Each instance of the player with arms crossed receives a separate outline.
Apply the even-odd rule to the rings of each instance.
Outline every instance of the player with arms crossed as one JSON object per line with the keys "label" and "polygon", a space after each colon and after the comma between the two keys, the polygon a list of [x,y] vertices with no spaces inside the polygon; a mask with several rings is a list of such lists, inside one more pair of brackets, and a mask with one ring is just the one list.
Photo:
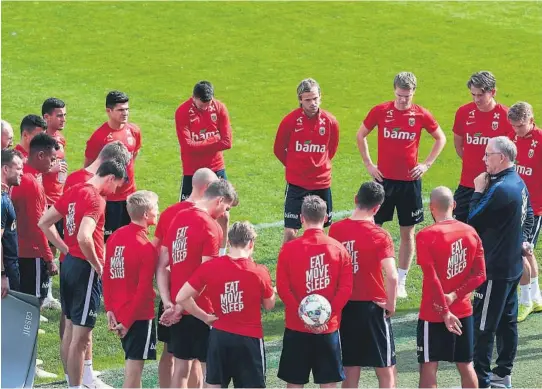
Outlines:
{"label": "player with arms crossed", "polygon": [[[181,289],[175,301],[190,313],[202,321],[213,324],[210,334],[207,361],[206,387],[215,388],[227,388],[232,380],[235,388],[264,388],[266,367],[261,310],[262,305],[267,311],[275,306],[275,297],[269,271],[265,266],[256,264],[252,258],[256,233],[254,227],[248,222],[235,222],[228,233],[230,247],[229,254],[204,263],[199,267]],[[208,314],[193,302],[204,288],[214,308],[214,314]]]}
{"label": "player with arms crossed", "polygon": [[117,91],[111,91],[106,97],[106,110],[108,117],[108,121],[95,131],[88,140],[86,145],[84,166],[88,167],[98,156],[103,147],[107,144],[114,141],[120,141],[125,145],[132,157],[127,167],[127,171],[128,181],[123,184],[116,192],[107,196],[105,227],[105,241],[117,229],[130,223],[130,219],[126,207],[126,200],[127,196],[135,192],[136,188],[134,166],[137,155],[141,147],[141,132],[138,126],[128,122],[129,112],[129,98],[125,93]]}
{"label": "player with arms crossed", "polygon": [[[362,367],[374,367],[381,388],[396,388],[395,366],[396,362],[394,340],[390,317],[394,315],[396,303],[397,275],[393,242],[390,234],[374,223],[374,217],[384,200],[385,193],[382,185],[372,181],[361,185],[355,198],[356,207],[351,217],[335,223],[330,227],[329,236],[341,242],[348,251],[352,260],[354,279],[352,295],[343,310],[340,330],[342,355],[346,378],[343,382],[343,388],[357,388]],[[385,283],[382,273],[383,269],[386,275]]]}
{"label": "player with arms crossed", "polygon": [[420,365],[419,388],[437,388],[437,373],[439,360],[455,363],[460,374],[462,388],[477,388],[478,383],[473,364],[473,310],[470,298],[471,293],[485,281],[485,264],[482,243],[474,228],[453,218],[452,212],[455,204],[451,190],[445,187],[437,187],[431,192],[429,208],[436,223],[421,230],[416,237],[417,262],[423,273],[422,297],[417,328],[417,352]]}
{"label": "player with arms crossed", "polygon": [[324,227],[329,226],[332,221],[331,162],[337,151],[339,140],[339,127],[336,118],[327,111],[320,109],[321,99],[321,92],[319,84],[313,79],[309,78],[302,81],[297,88],[297,95],[300,107],[289,113],[281,122],[278,129],[274,145],[274,153],[277,158],[285,167],[286,189],[284,215],[284,243],[294,239],[302,224],[300,219],[301,207],[304,198],[308,195],[316,195],[323,199],[327,206],[327,216]]}
{"label": "player with arms crossed", "polygon": [[[283,245],[278,257],[276,281],[278,293],[284,303],[285,311],[285,327],[282,350],[277,377],[286,382],[289,388],[300,388],[309,382],[309,376],[312,370],[314,382],[324,388],[336,387],[336,383],[345,380],[342,362],[339,329],[341,318],[341,312],[351,295],[353,282],[352,262],[348,253],[341,243],[325,235],[323,228],[326,220],[327,208],[326,202],[316,195],[308,195],[303,201],[301,209],[301,221],[305,232],[302,236]],[[328,322],[322,326],[314,327],[307,327],[297,314],[302,299],[311,294],[319,294],[327,299],[331,305],[332,312]]]}
{"label": "player with arms crossed", "polygon": [[131,223],[115,231],[107,241],[103,280],[104,303],[107,314],[109,329],[117,332],[121,340],[122,346],[125,352],[125,375],[123,388],[141,388],[141,378],[145,360],[156,360],[156,328],[154,318],[154,296],[153,282],[157,259],[157,251],[148,238],[148,227],[156,224],[158,216],[158,196],[153,192],[142,190],[134,193],[127,198],[127,209],[131,219]]}
{"label": "player with arms crossed", "polygon": [[510,107],[508,114],[508,119],[515,132],[512,138],[517,147],[516,170],[527,186],[534,215],[534,222],[528,234],[528,244],[532,246],[526,251],[523,261],[523,274],[520,280],[521,295],[518,316],[518,322],[524,321],[531,312],[542,312],[542,298],[538,281],[538,265],[534,253],[542,224],[542,130],[535,125],[532,106],[525,102],[519,102]]}
{"label": "player with arms crossed", "polygon": [[[219,255],[219,250],[222,237],[222,230],[216,220],[232,207],[237,202],[237,195],[231,183],[221,179],[210,184],[206,190],[202,199],[193,207],[179,212],[171,224],[161,246],[159,260],[157,268],[157,281],[160,294],[165,310],[161,320],[163,324],[172,325],[169,332],[168,352],[172,353],[175,359],[173,375],[170,386],[176,388],[186,388],[188,378],[195,358],[201,362],[201,371],[197,372],[198,380],[198,386],[202,388],[206,362],[209,331],[208,324],[185,312],[178,322],[181,312],[176,311],[179,307],[172,302],[183,285],[201,264]],[[198,305],[208,313],[212,313],[213,308],[204,292],[197,300]],[[177,320],[170,320],[173,316]],[[166,266],[170,267],[169,273]]]}
{"label": "player with arms crossed", "polygon": [[[95,325],[102,293],[101,279],[105,256],[104,243],[105,201],[104,197],[115,192],[126,180],[126,168],[115,161],[105,161],[98,169],[97,173],[85,183],[80,184],[65,192],[55,204],[47,210],[39,222],[39,226],[49,239],[65,256],[61,269],[60,282],[60,292],[63,312],[66,317],[66,324],[62,341],[64,370],[68,373],[68,385],[74,387],[81,386],[85,352],[90,340],[92,330]],[[64,217],[65,239],[60,237],[53,224]]]}
{"label": "player with arms crossed", "polygon": [[[179,106],[175,114],[176,131],[180,147],[183,175],[179,200],[184,201],[190,196],[193,186],[193,176],[198,168],[209,168],[220,178],[227,179],[223,151],[232,148],[232,131],[228,112],[226,106],[214,97],[214,87],[209,81],[200,81],[194,87],[192,97]],[[221,255],[225,254],[227,242],[227,233],[230,214],[226,213],[218,221],[224,233],[221,248]]]}
{"label": "player with arms crossed", "polygon": [[453,216],[466,224],[468,216],[470,200],[474,191],[474,178],[485,171],[485,166],[483,162],[483,157],[488,140],[497,136],[508,136],[513,133],[513,129],[506,119],[508,108],[495,100],[496,90],[496,79],[490,71],[480,71],[472,75],[467,83],[467,87],[470,91],[473,101],[460,107],[456,113],[453,127],[454,139],[454,146],[457,154],[462,161],[462,167],[460,183],[454,194],[456,205]]}
{"label": "player with arms crossed", "polygon": [[[358,147],[368,173],[385,187],[385,200],[375,218],[375,222],[379,225],[392,220],[395,208],[397,209],[400,232],[400,242],[398,268],[399,281],[397,296],[401,298],[407,297],[406,284],[407,275],[414,253],[414,245],[415,225],[423,221],[422,177],[433,164],[445,146],[446,140],[445,134],[429,111],[413,102],[418,80],[411,72],[401,72],[395,76],[393,85],[396,100],[383,103],[372,108],[363,122],[357,134]],[[426,130],[435,140],[429,155],[423,163],[418,162],[418,151],[422,128]],[[373,163],[369,153],[367,137],[374,127],[378,127],[378,165]]]}

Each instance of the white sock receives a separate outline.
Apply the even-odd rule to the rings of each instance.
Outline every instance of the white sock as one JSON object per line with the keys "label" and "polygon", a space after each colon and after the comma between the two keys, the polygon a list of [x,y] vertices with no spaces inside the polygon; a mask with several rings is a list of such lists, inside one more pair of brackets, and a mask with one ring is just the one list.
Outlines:
{"label": "white sock", "polygon": [[52,292],[52,279],[50,279],[49,282],[49,286],[47,296],[48,299],[52,299],[54,298]]}
{"label": "white sock", "polygon": [[68,374],[65,374],[66,384],[67,382],[68,388],[69,386],[69,378]]}
{"label": "white sock", "polygon": [[535,301],[540,301],[542,300],[542,296],[540,290],[539,284],[538,277],[534,278],[531,278],[530,283],[530,295],[532,300]]}
{"label": "white sock", "polygon": [[85,360],[84,362],[83,375],[83,384],[90,384],[94,381],[92,360]]}
{"label": "white sock", "polygon": [[225,248],[220,248],[219,251],[219,255],[222,256],[226,255],[226,253],[227,249]]}
{"label": "white sock", "polygon": [[521,294],[520,299],[520,304],[522,304],[527,306],[532,305],[530,291],[531,287],[530,283],[525,285],[520,285]]}
{"label": "white sock", "polygon": [[405,285],[408,272],[408,270],[407,270],[399,268],[397,269],[398,273],[398,284],[400,284]]}
{"label": "white sock", "polygon": [[78,386],[69,386],[70,389],[80,389],[83,387],[80,385]]}

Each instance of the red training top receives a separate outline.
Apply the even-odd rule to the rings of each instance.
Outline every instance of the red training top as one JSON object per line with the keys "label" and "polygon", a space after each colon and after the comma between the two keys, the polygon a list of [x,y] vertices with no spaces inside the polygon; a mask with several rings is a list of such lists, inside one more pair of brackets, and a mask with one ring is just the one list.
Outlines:
{"label": "red training top", "polygon": [[[59,175],[64,174],[59,172],[55,173],[49,173],[43,173],[43,184],[45,192],[47,199],[47,204],[52,205],[56,202],[63,192],[64,185],[64,181],[61,182],[59,179]],[[65,153],[66,141],[64,137],[60,131],[56,131],[55,134],[51,135],[59,144],[59,149],[57,152],[57,162],[65,159]]]}
{"label": "red training top", "polygon": [[158,222],[156,227],[154,236],[162,242],[166,235],[172,222],[179,212],[183,210],[192,208],[196,205],[192,202],[188,201],[182,201],[174,204],[165,209],[161,214]]}

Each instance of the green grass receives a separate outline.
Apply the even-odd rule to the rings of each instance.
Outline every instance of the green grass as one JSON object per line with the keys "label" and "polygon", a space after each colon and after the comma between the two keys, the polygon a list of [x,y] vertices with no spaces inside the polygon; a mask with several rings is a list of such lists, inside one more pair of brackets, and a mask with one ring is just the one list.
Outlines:
{"label": "green grass", "polygon": [[[448,136],[449,143],[424,180],[424,196],[437,184],[456,188],[461,167],[453,149],[451,128],[456,108],[470,100],[465,83],[471,73],[485,68],[493,71],[498,80],[498,100],[508,106],[521,99],[532,103],[537,114],[542,114],[542,46],[542,3],[536,2],[129,2],[2,2],[2,118],[17,126],[24,114],[39,113],[42,101],[51,95],[66,100],[69,115],[66,129],[68,162],[72,171],[82,166],[84,145],[90,134],[106,119],[104,102],[107,91],[120,88],[131,96],[131,118],[143,131],[143,148],[135,166],[138,187],[158,192],[162,209],[177,200],[180,181],[180,162],[173,118],[176,107],[190,95],[194,83],[204,78],[214,82],[217,97],[228,105],[234,132],[233,149],[225,153],[228,175],[240,194],[241,203],[232,213],[233,220],[248,219],[256,224],[282,220],[284,185],[283,169],[271,151],[276,129],[283,116],[297,106],[295,88],[301,79],[310,76],[319,80],[323,91],[323,106],[338,118],[341,128],[341,142],[333,167],[334,208],[338,211],[351,208],[354,193],[360,182],[368,179],[355,144],[355,132],[371,106],[393,98],[392,79],[401,70],[412,70],[420,80],[415,102],[427,107],[435,116]],[[103,314],[95,331],[94,359],[97,370],[123,366],[120,342],[106,332]],[[61,373],[54,313],[45,313],[52,321],[44,326],[48,334],[41,336],[39,353],[47,370]],[[255,257],[274,271],[281,240],[281,228],[260,230]],[[409,276],[409,298],[398,305],[403,313],[418,308],[421,272],[414,266]],[[265,315],[266,340],[279,340],[283,328],[281,307]],[[399,371],[415,357],[412,341],[399,356]],[[542,377],[535,367],[514,382],[528,387],[531,379]],[[419,158],[425,158],[432,144],[430,136],[423,134]],[[398,229],[395,222],[386,224],[397,243]],[[372,155],[376,158],[376,135],[369,138]],[[522,343],[520,353],[530,346]],[[522,360],[520,365],[532,366]]]}

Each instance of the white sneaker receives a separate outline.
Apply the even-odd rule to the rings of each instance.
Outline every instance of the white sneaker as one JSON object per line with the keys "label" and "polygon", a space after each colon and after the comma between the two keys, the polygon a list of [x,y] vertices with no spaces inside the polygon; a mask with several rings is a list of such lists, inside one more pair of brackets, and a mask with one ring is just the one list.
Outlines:
{"label": "white sneaker", "polygon": [[511,380],[511,376],[509,375],[502,377],[494,373],[490,373],[490,384],[491,388],[512,388]]}
{"label": "white sneaker", "polygon": [[82,386],[86,388],[92,389],[105,388],[113,388],[98,378],[96,377],[94,377],[93,382],[89,384],[83,383]]}
{"label": "white sneaker", "polygon": [[45,334],[46,333],[45,330],[44,330],[40,328],[39,330],[38,328],[38,334]]}
{"label": "white sneaker", "polygon": [[49,320],[45,317],[41,315],[40,316],[40,322],[42,322],[47,323],[48,321]]}
{"label": "white sneaker", "polygon": [[36,371],[35,373],[37,377],[42,378],[57,378],[57,374],[51,373],[44,370],[38,367],[36,367]]}
{"label": "white sneaker", "polygon": [[42,307],[44,309],[50,309],[59,310],[61,309],[61,305],[59,300],[53,297],[53,298],[46,297],[43,302]]}
{"label": "white sneaker", "polygon": [[36,366],[44,365],[43,364],[43,360],[39,359],[36,359]]}
{"label": "white sneaker", "polygon": [[408,296],[406,289],[406,288],[405,284],[398,284],[397,289],[397,297],[400,298],[407,298]]}

